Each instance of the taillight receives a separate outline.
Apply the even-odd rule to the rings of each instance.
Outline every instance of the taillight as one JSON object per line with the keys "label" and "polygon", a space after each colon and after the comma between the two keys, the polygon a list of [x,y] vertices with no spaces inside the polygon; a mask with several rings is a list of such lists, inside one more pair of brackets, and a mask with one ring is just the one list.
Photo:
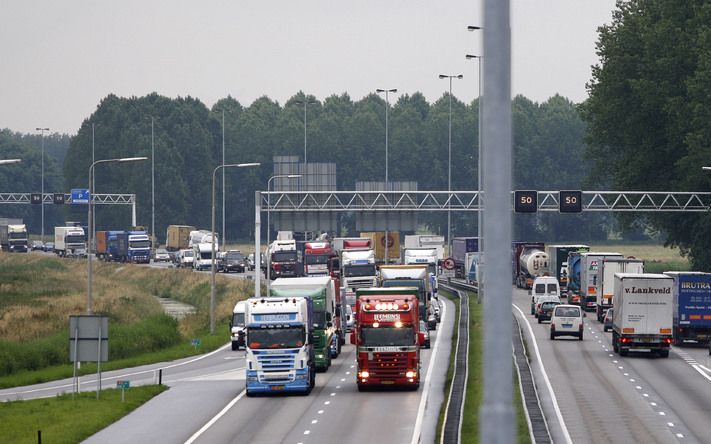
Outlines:
{"label": "taillight", "polygon": [[672,342],[672,339],[670,338],[666,338],[665,340],[664,338],[664,343],[669,344],[673,343]]}
{"label": "taillight", "polygon": [[276,263],[272,263],[272,265],[273,269],[277,271],[280,270],[280,264]]}

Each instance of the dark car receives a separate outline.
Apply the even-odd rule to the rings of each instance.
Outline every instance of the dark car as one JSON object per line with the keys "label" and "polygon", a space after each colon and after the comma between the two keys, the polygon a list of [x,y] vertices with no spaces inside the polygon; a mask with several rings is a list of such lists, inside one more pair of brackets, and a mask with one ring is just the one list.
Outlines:
{"label": "dark car", "polygon": [[430,337],[428,329],[424,321],[420,321],[420,332],[424,332],[425,339],[423,344],[422,347],[425,348],[429,349],[431,345],[430,342]]}
{"label": "dark car", "polygon": [[541,304],[538,310],[537,317],[539,324],[545,321],[550,321],[552,312],[555,306],[560,305],[560,302],[550,301],[546,301]]}
{"label": "dark car", "polygon": [[606,332],[610,330],[612,330],[613,308],[609,308],[606,312],[603,323],[603,330]]}
{"label": "dark car", "polygon": [[44,243],[40,240],[35,240],[31,241],[30,247],[32,251],[39,250],[44,250]]}
{"label": "dark car", "polygon": [[240,251],[234,250],[230,250],[220,259],[220,263],[219,268],[225,273],[233,271],[243,273],[247,267],[247,263],[245,258]]}

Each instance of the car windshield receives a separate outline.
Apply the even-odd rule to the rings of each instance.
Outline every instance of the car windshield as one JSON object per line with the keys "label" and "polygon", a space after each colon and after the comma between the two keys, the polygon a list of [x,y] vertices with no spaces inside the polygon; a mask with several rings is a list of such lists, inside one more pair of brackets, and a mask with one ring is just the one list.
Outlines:
{"label": "car windshield", "polygon": [[252,328],[248,329],[248,338],[247,342],[250,349],[270,349],[293,348],[298,348],[303,346],[305,338],[303,327],[288,327],[284,328]]}
{"label": "car windshield", "polygon": [[272,262],[283,262],[296,261],[297,257],[295,251],[284,251],[280,252],[276,252],[272,254]]}
{"label": "car windshield", "polygon": [[315,311],[314,309],[313,314],[313,324],[315,328],[320,329],[325,328],[326,322],[327,322],[326,313],[325,311]]}
{"label": "car windshield", "polygon": [[70,244],[80,243],[84,243],[84,236],[82,235],[67,235],[65,239],[65,243]]}
{"label": "car windshield", "polygon": [[555,310],[555,316],[560,317],[579,317],[580,315],[580,309],[577,307],[557,307]]}
{"label": "car windshield", "polygon": [[9,233],[9,239],[25,239],[27,238],[27,234],[25,233],[20,233],[12,232],[14,233]]}
{"label": "car windshield", "polygon": [[228,260],[243,260],[244,258],[242,254],[238,252],[233,252],[235,253],[227,253],[225,257]]}
{"label": "car windshield", "polygon": [[235,313],[233,314],[232,325],[235,326],[244,326],[245,322],[245,313]]}
{"label": "car windshield", "polygon": [[414,335],[414,330],[411,328],[381,327],[377,328],[369,327],[363,327],[361,330],[361,334],[362,344],[365,346],[410,346],[415,344]]}
{"label": "car windshield", "polygon": [[212,259],[212,253],[208,251],[209,252],[201,252],[200,255],[200,259],[203,260],[207,260]]}
{"label": "car windshield", "polygon": [[375,264],[364,264],[362,265],[349,265],[344,267],[344,271],[345,277],[376,276]]}
{"label": "car windshield", "polygon": [[167,250],[163,249],[157,249],[156,252],[158,254],[168,254]]}

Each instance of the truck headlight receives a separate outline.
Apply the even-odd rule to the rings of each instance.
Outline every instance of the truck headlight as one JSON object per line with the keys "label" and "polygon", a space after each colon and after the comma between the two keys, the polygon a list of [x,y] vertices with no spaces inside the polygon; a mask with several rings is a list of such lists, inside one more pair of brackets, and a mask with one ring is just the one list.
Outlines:
{"label": "truck headlight", "polygon": [[315,356],[319,359],[323,359],[324,355],[322,354],[318,354]]}
{"label": "truck headlight", "polygon": [[249,382],[257,382],[258,380],[259,379],[255,376],[247,376],[246,380]]}
{"label": "truck headlight", "polygon": [[406,372],[406,377],[409,378],[414,378],[416,374],[417,373],[413,371],[410,371]]}
{"label": "truck headlight", "polygon": [[360,372],[359,373],[359,378],[366,379],[369,377],[369,372],[367,371],[362,371]]}
{"label": "truck headlight", "polygon": [[305,374],[299,375],[301,374],[297,374],[295,377],[296,380],[303,380],[307,379],[307,375]]}

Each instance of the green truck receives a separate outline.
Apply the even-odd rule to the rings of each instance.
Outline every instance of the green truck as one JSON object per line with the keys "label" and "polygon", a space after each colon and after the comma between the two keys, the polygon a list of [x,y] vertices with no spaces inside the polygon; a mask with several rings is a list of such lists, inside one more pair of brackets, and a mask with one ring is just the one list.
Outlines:
{"label": "green truck", "polygon": [[[317,276],[315,277],[279,278],[272,282],[270,288],[270,296],[287,298],[292,297],[303,297],[310,298],[313,302],[314,349],[316,370],[324,372],[330,367],[332,356],[337,356],[340,352],[340,343],[337,339],[336,333],[337,315],[339,311],[336,306],[335,285],[330,276]],[[336,348],[334,354],[332,347]]]}

